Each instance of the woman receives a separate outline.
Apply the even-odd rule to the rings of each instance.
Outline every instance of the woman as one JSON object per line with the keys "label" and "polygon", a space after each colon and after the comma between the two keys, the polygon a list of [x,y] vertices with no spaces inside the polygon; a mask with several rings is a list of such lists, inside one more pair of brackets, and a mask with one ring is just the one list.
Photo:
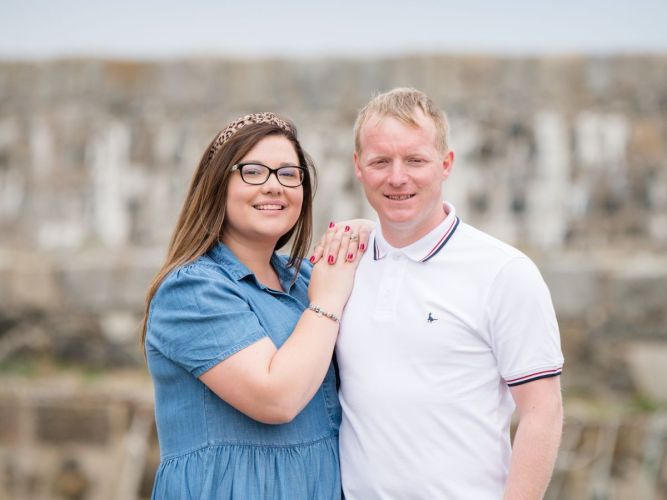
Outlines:
{"label": "woman", "polygon": [[[339,325],[338,319],[350,293],[356,266],[357,237],[346,226],[338,253],[328,253],[328,264],[300,265],[310,243],[313,165],[297,140],[295,126],[271,113],[258,113],[242,117],[223,129],[209,145],[194,175],[171,242],[167,258],[148,291],[143,334],[148,366],[154,382],[156,420],[162,456],[153,491],[154,499],[341,499],[337,439],[340,414],[331,359]],[[289,259],[274,253],[294,235],[294,243]]]}

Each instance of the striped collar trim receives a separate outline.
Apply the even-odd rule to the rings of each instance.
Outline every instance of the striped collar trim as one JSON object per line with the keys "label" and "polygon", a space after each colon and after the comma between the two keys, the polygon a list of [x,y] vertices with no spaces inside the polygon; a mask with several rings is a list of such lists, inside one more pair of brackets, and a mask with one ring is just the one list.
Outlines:
{"label": "striped collar trim", "polygon": [[454,207],[450,204],[444,201],[443,208],[447,214],[446,219],[429,233],[419,240],[405,247],[398,249],[391,246],[383,237],[380,230],[376,231],[373,240],[373,257],[375,261],[383,259],[392,251],[400,251],[411,259],[418,262],[426,262],[440,252],[451,238],[460,224],[460,219],[456,216]]}

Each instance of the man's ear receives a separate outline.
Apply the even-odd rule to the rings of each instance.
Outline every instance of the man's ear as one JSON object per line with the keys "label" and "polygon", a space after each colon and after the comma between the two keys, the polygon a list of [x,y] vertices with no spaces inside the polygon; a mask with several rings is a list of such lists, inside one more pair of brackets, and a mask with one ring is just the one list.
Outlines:
{"label": "man's ear", "polygon": [[454,163],[455,155],[452,150],[448,150],[444,157],[442,162],[443,170],[443,180],[446,180],[449,176],[452,170]]}
{"label": "man's ear", "polygon": [[353,155],[353,159],[355,171],[355,176],[356,174],[357,179],[361,180],[361,172],[360,161],[358,153],[355,151]]}

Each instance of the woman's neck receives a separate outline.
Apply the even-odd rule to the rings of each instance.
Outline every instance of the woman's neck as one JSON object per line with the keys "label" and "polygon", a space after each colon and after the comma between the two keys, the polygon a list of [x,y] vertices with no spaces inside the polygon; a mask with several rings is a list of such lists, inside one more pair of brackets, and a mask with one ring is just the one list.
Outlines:
{"label": "woman's neck", "polygon": [[232,237],[223,235],[222,241],[235,255],[256,277],[260,282],[274,289],[281,290],[282,288],[277,274],[271,264],[271,258],[274,252],[275,245],[265,245],[259,242],[245,242]]}

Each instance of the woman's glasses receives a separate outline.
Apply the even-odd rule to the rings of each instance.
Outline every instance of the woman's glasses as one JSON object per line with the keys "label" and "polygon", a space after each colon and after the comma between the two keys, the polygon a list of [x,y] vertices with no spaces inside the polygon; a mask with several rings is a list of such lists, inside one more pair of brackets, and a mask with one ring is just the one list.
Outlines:
{"label": "woman's glasses", "polygon": [[261,185],[268,181],[271,174],[274,174],[281,185],[285,187],[297,187],[301,185],[305,179],[306,169],[300,166],[284,166],[274,169],[260,163],[252,162],[254,163],[240,163],[231,167],[232,171],[238,170],[243,181],[248,184],[255,185]]}

